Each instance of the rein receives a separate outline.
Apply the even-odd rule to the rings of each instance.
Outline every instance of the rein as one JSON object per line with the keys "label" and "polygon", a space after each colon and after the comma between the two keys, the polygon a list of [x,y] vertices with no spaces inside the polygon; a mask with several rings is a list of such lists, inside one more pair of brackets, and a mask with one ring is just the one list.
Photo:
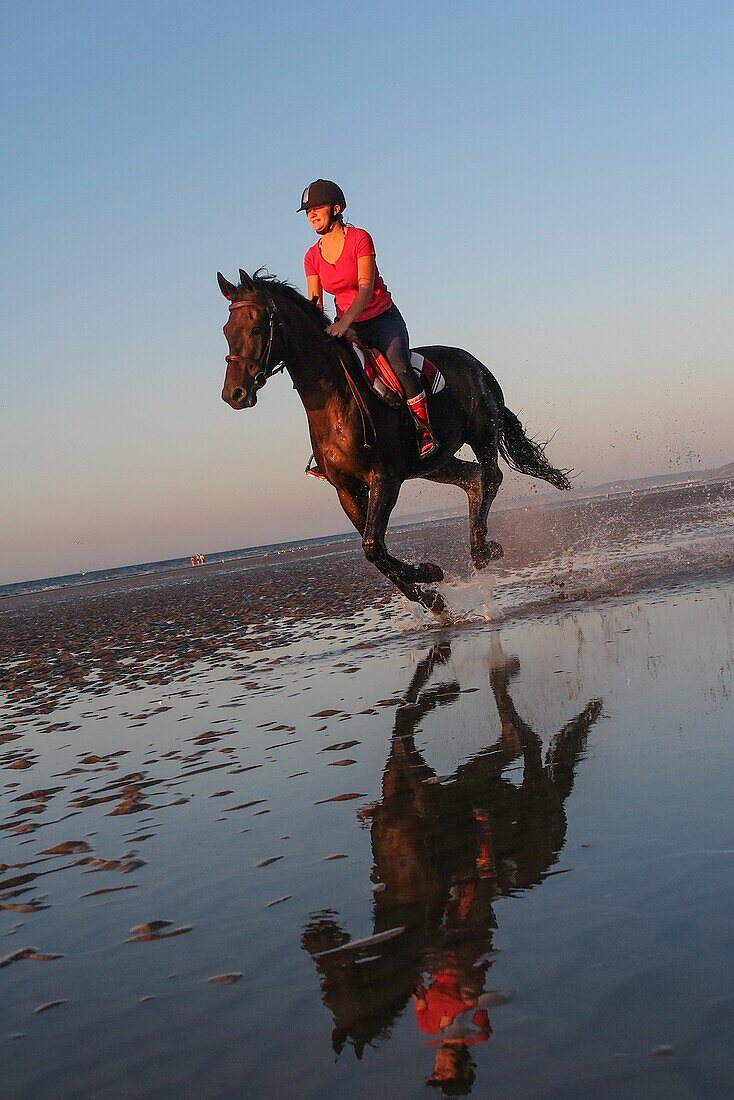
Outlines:
{"label": "rein", "polygon": [[[375,425],[364,395],[360,390],[356,381],[342,355],[342,347],[337,347],[338,358],[344,372],[348,386],[360,414],[363,433],[363,444],[366,449],[371,448],[377,441],[377,433]],[[369,425],[372,442],[368,441],[367,425]]]}

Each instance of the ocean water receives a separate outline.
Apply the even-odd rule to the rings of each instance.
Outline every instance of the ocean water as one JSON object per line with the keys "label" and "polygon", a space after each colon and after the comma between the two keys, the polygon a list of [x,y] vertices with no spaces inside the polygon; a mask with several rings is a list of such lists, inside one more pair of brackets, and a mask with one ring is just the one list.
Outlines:
{"label": "ocean water", "polygon": [[[119,567],[30,580],[0,586],[0,599],[33,593],[51,591],[62,588],[90,584],[97,584],[112,580],[151,575],[183,569],[191,569],[190,557],[185,557],[146,563],[138,563]],[[334,544],[348,543],[355,540],[356,535],[348,534],[323,536],[311,539],[269,544],[239,549],[219,551],[208,556],[208,564],[245,560],[249,558],[277,556],[312,547],[328,546]]]}

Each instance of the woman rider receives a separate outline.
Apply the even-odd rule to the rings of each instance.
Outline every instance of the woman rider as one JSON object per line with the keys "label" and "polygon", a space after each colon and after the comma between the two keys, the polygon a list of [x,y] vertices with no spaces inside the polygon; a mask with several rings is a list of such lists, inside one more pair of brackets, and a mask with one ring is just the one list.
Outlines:
{"label": "woman rider", "polygon": [[[337,319],[326,331],[330,336],[343,337],[351,326],[363,344],[383,352],[402,385],[408,408],[418,428],[420,457],[427,458],[435,452],[437,444],[430,425],[426,395],[410,365],[409,337],[405,323],[377,269],[373,239],[364,229],[345,224],[343,215],[347,203],[341,188],[331,181],[318,179],[304,190],[299,211],[305,211],[309,222],[320,238],[305,254],[304,263],[309,299],[315,299],[323,310],[323,291],[334,295]],[[309,472],[319,477],[320,471],[313,467]]]}

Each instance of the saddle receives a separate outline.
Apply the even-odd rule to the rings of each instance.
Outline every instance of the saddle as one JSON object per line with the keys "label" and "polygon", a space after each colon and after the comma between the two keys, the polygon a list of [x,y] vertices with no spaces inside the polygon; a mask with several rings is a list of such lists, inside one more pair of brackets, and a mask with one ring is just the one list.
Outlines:
{"label": "saddle", "polygon": [[[369,348],[357,339],[347,336],[349,342],[363,372],[366,382],[377,396],[387,404],[394,407],[403,403],[405,399],[402,387],[385,355],[377,349]],[[411,366],[421,385],[427,395],[436,394],[445,388],[445,379],[435,364],[418,352],[411,351]]]}

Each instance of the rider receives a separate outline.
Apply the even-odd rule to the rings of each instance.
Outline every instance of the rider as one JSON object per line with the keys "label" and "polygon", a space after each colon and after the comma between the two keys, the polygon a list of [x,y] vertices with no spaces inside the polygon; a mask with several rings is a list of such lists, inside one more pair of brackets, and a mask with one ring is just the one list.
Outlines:
{"label": "rider", "polygon": [[[326,331],[330,336],[343,337],[351,327],[365,345],[376,348],[384,354],[401,383],[409,409],[418,429],[420,458],[427,458],[437,450],[437,443],[430,424],[426,395],[410,365],[409,337],[405,323],[377,269],[373,239],[364,229],[345,224],[343,214],[347,201],[341,188],[332,181],[320,179],[310,184],[303,192],[299,211],[305,211],[309,222],[320,238],[305,252],[304,263],[309,299],[316,299],[323,310],[323,291],[332,294],[335,299],[337,318]],[[320,471],[313,468],[307,472],[319,475]]]}

